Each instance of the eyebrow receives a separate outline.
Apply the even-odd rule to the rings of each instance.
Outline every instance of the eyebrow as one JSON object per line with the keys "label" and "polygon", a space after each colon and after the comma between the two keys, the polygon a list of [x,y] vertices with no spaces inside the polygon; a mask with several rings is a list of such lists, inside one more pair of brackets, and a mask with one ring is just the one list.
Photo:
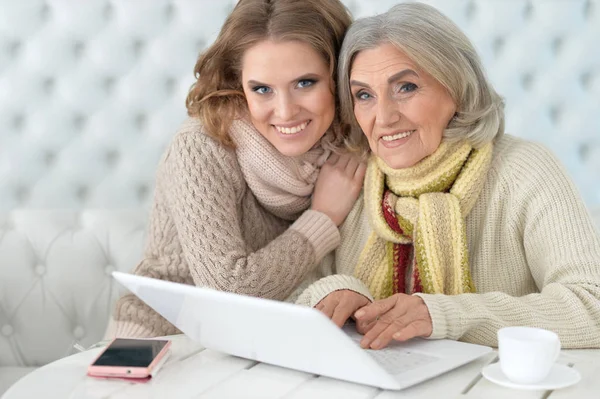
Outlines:
{"label": "eyebrow", "polygon": [[[396,73],[387,79],[388,84],[390,84],[408,75],[414,75],[415,77],[419,77],[417,73],[414,70],[410,69],[406,69]],[[371,87],[367,84],[356,80],[351,80],[350,83],[351,86],[359,86],[367,88]]]}
{"label": "eyebrow", "polygon": [[[297,82],[302,80],[311,79],[315,80],[323,78],[322,77],[322,76],[316,73],[307,73],[293,80],[289,83],[293,82]],[[252,79],[247,81],[247,84],[254,87],[259,86],[269,86],[269,84],[265,83],[255,80]]]}

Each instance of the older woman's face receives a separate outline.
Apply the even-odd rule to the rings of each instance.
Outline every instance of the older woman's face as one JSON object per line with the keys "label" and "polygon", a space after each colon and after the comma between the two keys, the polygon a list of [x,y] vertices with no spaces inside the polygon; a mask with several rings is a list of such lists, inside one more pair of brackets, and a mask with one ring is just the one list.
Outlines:
{"label": "older woman's face", "polygon": [[351,69],[350,81],[354,104],[354,113],[359,124],[368,139],[371,150],[392,168],[397,169],[411,167],[434,152],[439,146],[445,129],[456,111],[456,107],[447,90],[431,76],[422,70],[403,53],[391,44],[383,44],[375,48],[361,51],[356,56]]}

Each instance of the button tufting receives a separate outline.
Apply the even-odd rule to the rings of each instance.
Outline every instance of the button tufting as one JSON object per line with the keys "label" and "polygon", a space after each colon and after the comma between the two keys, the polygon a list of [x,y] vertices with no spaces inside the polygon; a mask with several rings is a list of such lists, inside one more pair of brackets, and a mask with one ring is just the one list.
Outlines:
{"label": "button tufting", "polygon": [[526,5],[523,10],[523,17],[525,20],[529,20],[532,18],[533,12],[533,6],[529,0],[526,4]]}
{"label": "button tufting", "polygon": [[591,88],[592,76],[591,72],[587,71],[580,74],[580,81],[583,88],[586,89],[586,90]]}
{"label": "button tufting", "polygon": [[165,91],[168,93],[172,93],[175,91],[177,82],[175,78],[171,77],[167,77],[166,79],[165,77]]}
{"label": "button tufting", "polygon": [[588,143],[583,143],[579,145],[578,150],[579,156],[585,161],[587,161],[590,155],[591,149],[592,151],[590,144]]}
{"label": "button tufting", "polygon": [[147,123],[147,116],[143,113],[139,113],[135,116],[134,121],[134,122],[137,128],[141,130],[142,129],[144,129]]}
{"label": "button tufting", "polygon": [[20,202],[25,203],[29,196],[29,191],[27,187],[23,186],[20,186],[15,188],[14,192],[16,199]]}
{"label": "button tufting", "polygon": [[[79,2],[33,0],[28,2],[7,2],[0,12],[4,15],[0,47],[0,73],[5,78],[0,103],[1,154],[0,159],[0,208],[10,210],[16,208],[149,208],[153,197],[155,168],[135,168],[130,165],[157,165],[175,123],[185,116],[178,99],[194,80],[180,71],[192,68],[197,55],[211,43],[236,0],[210,3],[168,0],[161,2],[121,2],[109,0],[92,1],[92,6],[78,9]],[[600,68],[593,48],[600,24],[600,1],[551,2],[524,0],[508,8],[502,2],[483,0],[465,0],[455,7],[442,0],[431,0],[432,4],[447,12],[471,39],[479,50],[495,88],[506,98],[506,130],[549,145],[566,165],[592,206],[599,204],[598,163],[594,157],[582,158],[577,150],[590,133],[581,131],[581,124],[594,133],[600,114],[585,110],[597,101],[600,90]],[[342,0],[359,16],[387,11],[390,2],[362,0]],[[46,124],[27,110],[33,99],[40,100],[40,113],[48,116]],[[111,150],[125,148],[132,142],[153,150],[117,154]],[[167,53],[182,62],[145,62]],[[556,89],[551,84],[562,76],[569,70],[568,82]],[[564,139],[573,144],[562,148],[553,147]],[[86,87],[86,96],[72,95],[81,87]],[[533,104],[535,112],[525,111],[524,104]],[[48,61],[40,51],[58,56]],[[558,111],[549,108],[554,103],[562,104]],[[43,26],[43,36],[34,26]],[[109,57],[104,57],[111,49],[116,51]],[[21,9],[20,3],[33,4]],[[137,104],[134,111],[127,104]],[[141,84],[145,90],[134,89]],[[139,82],[153,82],[150,86]]]}
{"label": "button tufting", "polygon": [[467,5],[466,9],[465,10],[465,15],[467,19],[467,20],[472,21],[474,18],[477,11],[476,6],[476,4],[472,1],[470,1]]}
{"label": "button tufting", "polygon": [[82,114],[81,114],[78,113],[73,116],[73,127],[78,131],[82,129],[85,124],[86,120],[86,117]]}
{"label": "button tufting", "polygon": [[39,275],[40,276],[44,275],[46,272],[46,267],[44,265],[40,264],[35,267],[35,273]]}
{"label": "button tufting", "polygon": [[200,38],[196,40],[194,45],[193,48],[199,51],[199,50],[204,49],[207,45],[207,44],[206,40]]}
{"label": "button tufting", "polygon": [[103,11],[103,16],[106,21],[110,21],[113,17],[114,12],[113,7],[110,3],[107,3]]}
{"label": "button tufting", "polygon": [[4,325],[1,330],[2,334],[7,337],[12,335],[14,331],[13,327],[10,325]]}
{"label": "button tufting", "polygon": [[107,94],[111,94],[114,89],[116,83],[116,79],[115,78],[111,76],[108,76],[103,79],[103,87]]}
{"label": "button tufting", "polygon": [[85,49],[85,45],[84,43],[80,41],[77,41],[73,43],[73,52],[76,57],[81,57]]}
{"label": "button tufting", "polygon": [[12,117],[12,127],[15,131],[19,131],[23,128],[25,120],[24,116],[21,114],[17,114]]}
{"label": "button tufting", "polygon": [[140,185],[137,189],[137,196],[140,201],[141,201],[145,200],[148,196],[150,190],[148,186],[144,185]]}
{"label": "button tufting", "polygon": [[140,56],[144,49],[146,45],[146,44],[143,40],[139,39],[135,39],[137,40],[134,40],[132,45],[133,49],[133,52],[136,56]]}
{"label": "button tufting", "polygon": [[551,120],[554,125],[558,124],[562,115],[561,108],[555,105],[549,107],[549,115]]}
{"label": "button tufting", "polygon": [[521,82],[522,86],[525,90],[529,90],[532,89],[534,77],[533,79],[533,74],[529,73],[524,73],[521,77]]}
{"label": "button tufting", "polygon": [[498,57],[502,52],[504,48],[505,44],[505,39],[502,37],[497,37],[492,41],[492,45],[495,56]]}
{"label": "button tufting", "polygon": [[53,93],[55,86],[55,79],[51,77],[47,77],[42,80],[42,89],[46,94],[50,95]]}
{"label": "button tufting", "polygon": [[563,37],[555,37],[552,41],[552,49],[555,55],[559,55],[559,54],[562,50],[564,46],[564,41],[565,41]]}
{"label": "button tufting", "polygon": [[83,201],[88,198],[89,192],[89,188],[85,186],[80,186],[75,190],[75,194],[79,200]]}
{"label": "button tufting", "polygon": [[51,166],[54,162],[56,158],[56,153],[55,153],[52,151],[46,151],[43,156],[45,165],[47,166]]}
{"label": "button tufting", "polygon": [[8,45],[8,53],[9,53],[11,57],[17,57],[21,49],[22,45],[19,41],[14,41]]}
{"label": "button tufting", "polygon": [[76,326],[74,330],[73,329],[73,334],[76,339],[80,339],[84,337],[85,333],[85,331],[83,327],[81,326]]}
{"label": "button tufting", "polygon": [[170,3],[165,6],[165,8],[163,14],[166,21],[170,21],[172,20],[175,13],[175,8],[172,3]]}
{"label": "button tufting", "polygon": [[107,164],[108,165],[112,167],[116,164],[119,158],[119,154],[118,150],[114,149],[107,151],[105,155],[105,160]]}
{"label": "button tufting", "polygon": [[51,10],[49,5],[44,3],[41,8],[40,11],[40,15],[42,19],[42,20],[47,21],[50,19],[51,14]]}

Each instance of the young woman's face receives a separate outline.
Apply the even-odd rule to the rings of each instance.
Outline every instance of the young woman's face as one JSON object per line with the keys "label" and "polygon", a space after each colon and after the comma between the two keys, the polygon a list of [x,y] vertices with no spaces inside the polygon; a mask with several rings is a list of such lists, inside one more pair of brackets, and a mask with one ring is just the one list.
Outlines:
{"label": "young woman's face", "polygon": [[411,167],[434,152],[440,145],[444,131],[456,111],[456,106],[448,91],[435,79],[416,65],[413,61],[391,44],[383,44],[372,49],[360,51],[356,56],[351,70],[350,83],[353,96],[355,116],[362,130],[368,139],[371,150],[376,154],[390,167],[396,169]]}
{"label": "young woman's face", "polygon": [[278,151],[287,156],[297,156],[305,153],[317,143],[331,125],[335,114],[335,99],[332,89],[332,84],[328,66],[323,59],[310,45],[297,41],[289,41],[281,42],[265,40],[246,50],[242,62],[242,83],[248,106],[251,121],[256,128]]}

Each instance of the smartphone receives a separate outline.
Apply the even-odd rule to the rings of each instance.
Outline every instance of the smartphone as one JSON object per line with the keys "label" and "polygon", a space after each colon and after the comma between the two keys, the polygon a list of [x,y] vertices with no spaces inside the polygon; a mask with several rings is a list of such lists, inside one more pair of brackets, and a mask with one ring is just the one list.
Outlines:
{"label": "smartphone", "polygon": [[154,375],[166,360],[170,352],[171,340],[149,339],[133,339],[115,338],[88,367],[88,375],[95,377],[139,379],[149,379]]}

